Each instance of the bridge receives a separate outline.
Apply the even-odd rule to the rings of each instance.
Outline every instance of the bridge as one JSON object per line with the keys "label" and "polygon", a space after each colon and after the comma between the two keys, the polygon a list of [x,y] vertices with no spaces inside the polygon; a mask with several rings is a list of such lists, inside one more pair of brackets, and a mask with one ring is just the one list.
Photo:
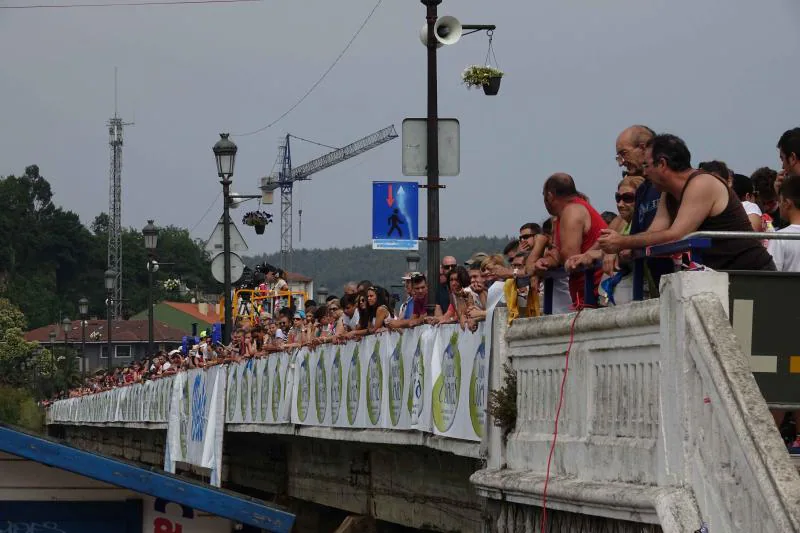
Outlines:
{"label": "bridge", "polygon": [[[706,524],[709,532],[800,532],[800,476],[777,431],[770,407],[794,407],[791,390],[784,391],[794,363],[791,354],[759,352],[752,310],[765,304],[753,290],[748,304],[733,273],[685,272],[664,277],[660,298],[576,314],[516,320],[508,327],[504,308],[496,309],[492,327],[468,333],[451,326],[418,328],[352,342],[180,374],[170,378],[55,403],[47,412],[50,431],[78,446],[193,476],[223,487],[284,504],[298,512],[297,531],[333,531],[347,514],[371,517],[383,523],[436,531],[540,532],[545,508],[548,532],[588,531],[688,533]],[[504,388],[512,397],[496,419],[486,413],[487,392]],[[311,512],[312,504],[341,513],[334,521],[324,513]]]}

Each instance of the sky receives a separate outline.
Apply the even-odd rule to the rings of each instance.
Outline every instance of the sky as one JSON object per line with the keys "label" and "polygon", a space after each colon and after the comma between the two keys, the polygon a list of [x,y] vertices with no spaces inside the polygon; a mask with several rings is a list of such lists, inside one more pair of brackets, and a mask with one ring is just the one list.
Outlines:
{"label": "sky", "polygon": [[[545,218],[540,186],[553,171],[569,172],[599,210],[614,209],[613,194],[621,173],[614,160],[616,135],[628,125],[639,123],[684,137],[696,162],[721,158],[737,172],[748,174],[760,166],[779,166],[775,144],[782,131],[797,125],[797,94],[800,72],[795,66],[800,37],[796,30],[800,7],[794,0],[538,0],[444,0],[439,11],[469,24],[497,24],[493,42],[498,65],[505,73],[499,95],[490,97],[461,85],[460,75],[465,66],[484,63],[488,45],[486,33],[476,33],[438,51],[439,116],[458,118],[461,124],[461,175],[442,178],[440,219],[443,236],[515,234],[520,224]],[[0,175],[20,174],[26,165],[37,164],[51,184],[58,204],[79,214],[85,225],[108,207],[109,146],[106,122],[114,113],[114,68],[118,67],[118,112],[123,119],[136,123],[124,130],[122,225],[141,229],[148,220],[190,228],[194,237],[207,239],[221,214],[220,186],[211,149],[220,132],[245,133],[270,123],[296,102],[333,62],[374,6],[377,0],[265,0],[253,3],[136,7],[0,10],[0,49],[4,50],[0,79]],[[343,146],[393,123],[399,132],[404,118],[426,115],[426,52],[417,35],[425,20],[425,7],[415,0],[384,0],[350,49],[315,91],[281,122],[257,135],[232,137],[239,147],[233,191],[256,195],[259,178],[273,170],[279,138],[288,133],[333,146]],[[295,221],[294,248],[345,247],[370,243],[372,181],[418,179],[402,176],[400,138],[320,173],[295,187],[295,210],[303,208],[302,242]],[[241,228],[252,254],[280,250],[278,195],[275,204],[262,207],[276,217],[263,236]],[[293,162],[295,167],[328,151],[318,146],[293,140]],[[0,6],[67,3],[81,0],[0,0]],[[257,204],[252,200],[233,212],[235,221]],[[425,228],[425,192],[420,193],[421,228]]]}

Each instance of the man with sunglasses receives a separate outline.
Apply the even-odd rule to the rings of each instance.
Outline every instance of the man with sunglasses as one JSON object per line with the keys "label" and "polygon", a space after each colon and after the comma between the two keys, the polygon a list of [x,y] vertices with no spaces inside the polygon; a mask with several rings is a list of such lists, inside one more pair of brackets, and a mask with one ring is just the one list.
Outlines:
{"label": "man with sunglasses", "polygon": [[441,260],[438,283],[436,289],[436,303],[441,309],[445,310],[449,307],[450,299],[447,280],[450,272],[455,269],[458,263],[455,257],[451,256],[446,256]]}

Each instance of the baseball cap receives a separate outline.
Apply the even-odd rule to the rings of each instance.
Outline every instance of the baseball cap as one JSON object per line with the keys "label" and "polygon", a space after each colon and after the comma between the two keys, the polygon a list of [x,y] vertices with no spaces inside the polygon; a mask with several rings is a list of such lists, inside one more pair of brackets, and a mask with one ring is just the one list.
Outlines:
{"label": "baseball cap", "polygon": [[479,252],[472,256],[469,260],[465,261],[465,266],[469,267],[474,265],[479,266],[485,259],[489,257],[487,253]]}
{"label": "baseball cap", "polygon": [[295,312],[294,318],[306,319],[305,318],[306,316],[304,311],[303,310],[299,310]]}

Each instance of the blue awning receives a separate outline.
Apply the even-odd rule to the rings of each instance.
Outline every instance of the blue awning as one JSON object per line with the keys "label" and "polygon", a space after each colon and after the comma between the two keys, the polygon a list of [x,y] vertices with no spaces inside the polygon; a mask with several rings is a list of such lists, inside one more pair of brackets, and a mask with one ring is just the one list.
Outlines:
{"label": "blue awning", "polygon": [[290,533],[294,522],[294,515],[280,508],[266,505],[260,501],[243,495],[202,484],[158,470],[145,468],[126,461],[81,450],[50,438],[35,435],[0,423],[0,451],[100,481],[206,512],[238,522],[276,533]]}

